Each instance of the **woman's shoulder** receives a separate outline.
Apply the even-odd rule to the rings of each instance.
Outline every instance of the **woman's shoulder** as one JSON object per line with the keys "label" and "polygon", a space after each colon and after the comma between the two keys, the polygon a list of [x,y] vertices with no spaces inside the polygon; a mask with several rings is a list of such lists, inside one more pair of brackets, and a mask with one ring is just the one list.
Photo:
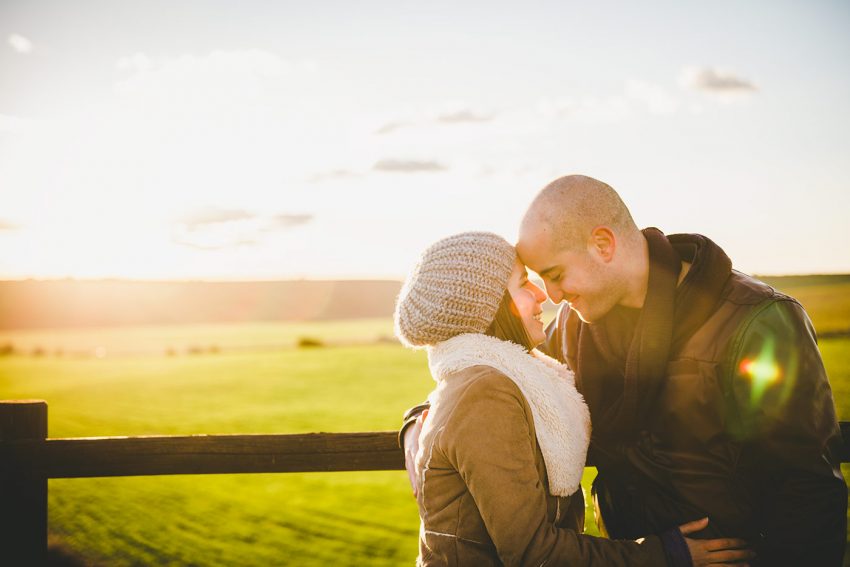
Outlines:
{"label": "woman's shoulder", "polygon": [[498,439],[512,446],[530,439],[534,443],[534,423],[531,408],[516,383],[502,371],[486,365],[476,365],[464,369],[464,378],[468,380],[462,390],[456,392],[456,396],[448,406],[442,426],[443,434],[440,439],[440,448],[451,462],[462,454],[484,450],[492,453],[497,449],[491,445]]}
{"label": "woman's shoulder", "polygon": [[482,364],[468,367],[462,371],[465,375],[467,386],[457,400],[457,408],[463,408],[469,406],[491,406],[495,407],[511,406],[520,408],[524,410],[528,408],[528,404],[519,387],[510,377],[503,372],[493,367]]}

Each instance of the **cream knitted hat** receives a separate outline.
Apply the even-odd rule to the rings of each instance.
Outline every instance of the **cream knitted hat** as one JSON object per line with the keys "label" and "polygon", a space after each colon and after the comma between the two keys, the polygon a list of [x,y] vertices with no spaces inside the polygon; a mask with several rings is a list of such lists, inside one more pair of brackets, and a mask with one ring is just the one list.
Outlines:
{"label": "cream knitted hat", "polygon": [[397,301],[394,316],[396,336],[407,346],[418,347],[432,345],[464,333],[484,333],[493,321],[508,284],[516,258],[515,248],[499,235],[486,232],[466,232],[442,239],[425,250],[405,282]]}

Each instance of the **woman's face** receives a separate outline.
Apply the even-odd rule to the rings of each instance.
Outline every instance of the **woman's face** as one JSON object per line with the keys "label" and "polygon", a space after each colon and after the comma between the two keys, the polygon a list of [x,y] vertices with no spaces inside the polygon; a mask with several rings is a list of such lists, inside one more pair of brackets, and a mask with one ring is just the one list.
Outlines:
{"label": "woman's face", "polygon": [[540,317],[542,313],[542,304],[546,299],[545,293],[538,287],[529,281],[526,267],[517,259],[508,284],[508,289],[518,311],[516,315],[520,318],[529,336],[535,345],[542,343],[546,337],[543,323]]}

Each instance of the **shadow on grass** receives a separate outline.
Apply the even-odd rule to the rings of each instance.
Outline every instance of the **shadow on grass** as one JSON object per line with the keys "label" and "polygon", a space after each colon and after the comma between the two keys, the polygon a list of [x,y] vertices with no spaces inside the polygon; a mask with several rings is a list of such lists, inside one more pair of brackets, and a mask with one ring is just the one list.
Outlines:
{"label": "shadow on grass", "polygon": [[70,548],[60,539],[54,536],[49,536],[48,541],[47,560],[45,564],[48,567],[96,567],[98,564],[84,558]]}

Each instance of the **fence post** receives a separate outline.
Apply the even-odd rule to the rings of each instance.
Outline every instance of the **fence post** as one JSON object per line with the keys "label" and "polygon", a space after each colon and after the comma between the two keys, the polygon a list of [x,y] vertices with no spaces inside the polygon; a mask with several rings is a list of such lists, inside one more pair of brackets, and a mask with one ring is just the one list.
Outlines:
{"label": "fence post", "polygon": [[[0,563],[11,565],[44,565],[47,557],[47,478],[33,471],[30,462],[12,462],[3,467],[5,471],[0,479]],[[44,440],[47,436],[47,403],[40,400],[26,400],[16,401],[0,400],[0,443],[37,439]]]}

